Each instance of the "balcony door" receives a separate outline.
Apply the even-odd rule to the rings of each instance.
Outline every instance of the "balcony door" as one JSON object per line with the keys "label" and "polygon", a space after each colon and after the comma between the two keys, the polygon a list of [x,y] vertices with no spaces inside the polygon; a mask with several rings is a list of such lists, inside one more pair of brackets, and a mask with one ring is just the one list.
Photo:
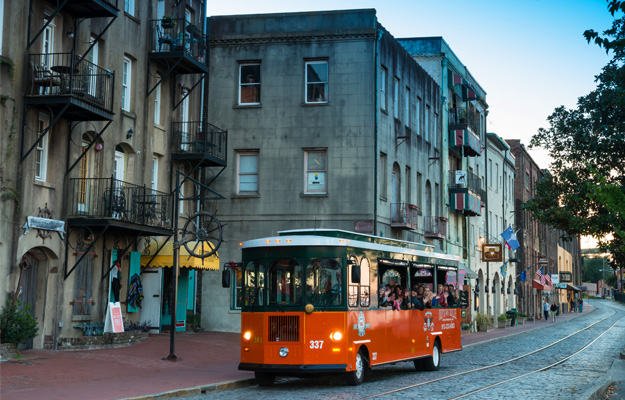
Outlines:
{"label": "balcony door", "polygon": [[[78,196],[77,209],[78,213],[81,214],[85,213],[87,210],[87,204],[89,195],[88,190],[89,165],[89,152],[86,152],[82,158],[80,164],[80,176]],[[84,141],[82,143],[82,152],[86,149],[89,143]]]}
{"label": "balcony door", "polygon": [[127,207],[126,207],[128,199],[126,199],[125,191],[123,184],[125,177],[125,155],[123,152],[115,150],[114,173],[114,179],[115,179],[112,189],[111,205],[112,209],[112,217],[116,219],[122,219],[125,214]]}
{"label": "balcony door", "polygon": [[181,111],[181,117],[182,121],[181,128],[181,138],[180,136],[181,144],[181,151],[189,151],[189,131],[188,133],[189,127],[189,100],[188,91],[183,90],[181,95],[185,98],[180,105]]}
{"label": "balcony door", "polygon": [[97,90],[97,86],[98,73],[97,69],[99,54],[99,47],[98,43],[93,36],[90,38],[90,42],[93,46],[88,56],[89,66],[89,81],[88,94],[96,98],[98,94]]}

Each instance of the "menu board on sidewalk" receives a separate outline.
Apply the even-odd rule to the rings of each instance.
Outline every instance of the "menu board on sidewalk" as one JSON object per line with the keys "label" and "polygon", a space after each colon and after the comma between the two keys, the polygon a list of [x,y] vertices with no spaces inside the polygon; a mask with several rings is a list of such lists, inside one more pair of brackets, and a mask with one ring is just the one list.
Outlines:
{"label": "menu board on sidewalk", "polygon": [[124,332],[123,321],[120,303],[108,303],[107,309],[104,332],[108,332],[119,333]]}

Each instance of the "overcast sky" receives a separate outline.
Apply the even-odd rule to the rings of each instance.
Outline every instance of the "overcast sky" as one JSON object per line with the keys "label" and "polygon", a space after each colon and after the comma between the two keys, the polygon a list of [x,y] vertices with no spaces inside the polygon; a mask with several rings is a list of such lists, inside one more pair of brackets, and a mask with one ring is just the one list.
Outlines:
{"label": "overcast sky", "polygon": [[[488,130],[506,139],[519,139],[527,145],[539,127],[548,127],[546,119],[557,106],[574,107],[578,97],[589,93],[595,86],[594,78],[609,59],[604,50],[585,42],[583,31],[591,28],[601,32],[610,27],[613,19],[607,10],[607,2],[603,0],[478,0],[470,1],[448,0],[444,1],[400,0],[375,1],[319,0],[312,2],[266,0],[240,1],[209,1],[208,15],[226,15],[369,8],[376,8],[379,22],[396,38],[430,36],[442,36],[487,93],[486,99],[489,105]],[[541,168],[548,168],[549,160],[545,151],[531,151],[532,156]]]}

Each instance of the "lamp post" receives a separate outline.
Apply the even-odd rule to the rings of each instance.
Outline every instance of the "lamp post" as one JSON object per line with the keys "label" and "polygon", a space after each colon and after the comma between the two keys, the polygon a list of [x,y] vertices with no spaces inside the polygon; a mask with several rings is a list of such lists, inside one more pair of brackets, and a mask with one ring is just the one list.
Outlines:
{"label": "lamp post", "polygon": [[[605,286],[606,288],[605,277],[605,273],[606,271],[611,272],[611,270],[607,269],[600,269],[600,273],[601,271],[603,274],[603,282],[602,289],[604,292],[605,293],[606,291]],[[604,262],[605,264],[605,260],[604,258]],[[605,297],[607,298],[607,294]]]}

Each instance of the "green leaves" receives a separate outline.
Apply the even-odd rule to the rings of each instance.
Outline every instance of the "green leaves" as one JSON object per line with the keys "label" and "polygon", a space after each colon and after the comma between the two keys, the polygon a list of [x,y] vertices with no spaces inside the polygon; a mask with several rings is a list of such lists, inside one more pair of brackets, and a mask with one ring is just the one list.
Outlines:
{"label": "green leaves", "polygon": [[549,128],[540,128],[530,142],[530,148],[539,147],[547,150],[554,160],[550,167],[550,174],[538,182],[534,198],[524,204],[522,208],[532,211],[538,220],[573,235],[591,235],[598,239],[602,250],[611,252],[613,265],[625,265],[625,56],[625,19],[622,14],[625,10],[625,1],[608,1],[608,11],[616,17],[612,27],[601,35],[591,29],[584,32],[585,39],[613,53],[614,57],[596,77],[597,87],[587,95],[580,97],[574,110],[559,106],[548,118]]}
{"label": "green leaves", "polygon": [[21,303],[18,299],[12,306],[11,299],[8,299],[0,315],[1,341],[7,343],[19,344],[35,337],[38,333],[38,324],[36,318],[29,313],[30,305]]}

